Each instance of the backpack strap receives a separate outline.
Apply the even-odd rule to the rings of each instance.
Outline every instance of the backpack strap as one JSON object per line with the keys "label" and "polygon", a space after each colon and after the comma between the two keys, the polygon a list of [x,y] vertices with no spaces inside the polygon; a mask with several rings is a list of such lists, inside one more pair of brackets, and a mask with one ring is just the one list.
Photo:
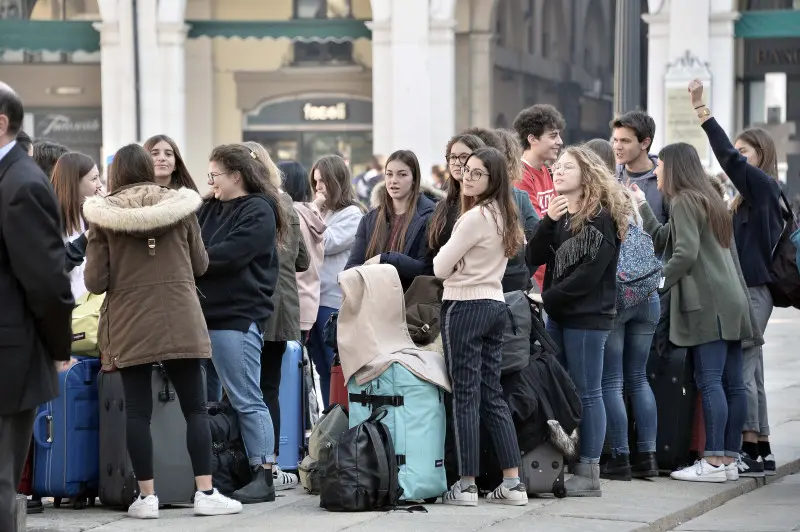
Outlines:
{"label": "backpack strap", "polygon": [[[389,490],[387,494],[388,499],[386,506],[396,506],[403,491],[400,487],[397,475],[398,467],[398,458],[394,453],[394,449],[393,440],[390,431],[383,423],[377,422],[374,427],[382,437],[382,441],[386,441],[389,447],[386,453],[388,465],[388,474]],[[384,413],[387,410],[383,409]]]}
{"label": "backpack strap", "polygon": [[[379,480],[379,495],[389,494],[391,489],[391,470],[388,455],[376,425],[381,423],[378,421],[373,421],[372,416],[362,424],[368,435],[377,456]],[[393,453],[391,458],[394,459]]]}

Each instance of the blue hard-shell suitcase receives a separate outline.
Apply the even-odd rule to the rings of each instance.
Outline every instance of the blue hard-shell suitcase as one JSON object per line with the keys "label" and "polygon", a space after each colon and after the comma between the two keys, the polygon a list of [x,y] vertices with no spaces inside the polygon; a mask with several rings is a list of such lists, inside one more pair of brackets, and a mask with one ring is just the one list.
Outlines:
{"label": "blue hard-shell suitcase", "polygon": [[39,407],[34,426],[34,436],[33,493],[40,497],[53,497],[55,506],[60,506],[60,498],[69,498],[76,509],[85,507],[86,503],[93,504],[98,491],[99,467],[98,459],[99,439],[99,413],[97,380],[101,362],[96,358],[80,358],[77,363],[65,371],[59,373],[59,396]]}
{"label": "blue hard-shell suitcase", "polygon": [[301,343],[294,341],[288,341],[286,350],[283,355],[281,370],[281,380],[279,390],[280,414],[280,431],[278,464],[282,470],[296,471],[304,453],[305,427],[304,400],[303,352]]}

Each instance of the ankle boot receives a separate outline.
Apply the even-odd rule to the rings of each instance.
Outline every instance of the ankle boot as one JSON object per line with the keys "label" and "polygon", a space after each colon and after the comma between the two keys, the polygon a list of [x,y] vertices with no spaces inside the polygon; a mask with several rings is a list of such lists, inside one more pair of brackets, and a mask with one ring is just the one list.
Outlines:
{"label": "ankle boot", "polygon": [[275,501],[275,492],[272,471],[259,466],[254,472],[252,481],[242,488],[234,492],[231,496],[231,498],[244,504],[252,504]]}
{"label": "ankle boot", "polygon": [[629,454],[619,454],[608,460],[608,461],[602,469],[599,477],[606,479],[622,481],[630,481],[632,476]]}
{"label": "ankle boot", "polygon": [[592,464],[576,463],[574,467],[574,475],[565,481],[565,485],[568,497],[598,497],[602,494],[600,486],[600,467],[598,463]]}
{"label": "ankle boot", "polygon": [[640,452],[638,455],[637,461],[631,468],[631,474],[633,478],[651,478],[658,477],[659,473],[658,466],[656,460],[656,455],[654,452],[644,453]]}

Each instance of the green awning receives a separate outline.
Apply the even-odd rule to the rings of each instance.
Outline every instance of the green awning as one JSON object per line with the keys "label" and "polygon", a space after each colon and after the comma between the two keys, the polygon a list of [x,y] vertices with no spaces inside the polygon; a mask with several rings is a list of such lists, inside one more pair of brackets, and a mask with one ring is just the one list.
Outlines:
{"label": "green awning", "polygon": [[800,37],[800,10],[760,10],[758,11],[743,11],[735,24],[735,37],[748,39]]}
{"label": "green awning", "polygon": [[0,50],[14,50],[64,52],[82,51],[87,52],[96,52],[100,50],[100,34],[92,27],[93,21],[65,21],[10,19],[0,19]]}
{"label": "green awning", "polygon": [[348,19],[294,19],[290,20],[270,21],[212,20],[186,20],[190,27],[188,38],[208,37],[233,38],[277,39],[284,38],[295,41],[310,42],[340,42],[351,41],[361,38],[371,38],[371,31],[367,27],[364,20]]}

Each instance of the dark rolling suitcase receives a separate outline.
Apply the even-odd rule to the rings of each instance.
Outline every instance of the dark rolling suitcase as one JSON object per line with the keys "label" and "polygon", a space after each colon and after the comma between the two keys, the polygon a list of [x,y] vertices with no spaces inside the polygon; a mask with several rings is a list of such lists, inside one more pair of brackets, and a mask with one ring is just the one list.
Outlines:
{"label": "dark rolling suitcase", "polygon": [[674,346],[669,340],[669,292],[661,296],[661,317],[655,333],[647,366],[647,375],[656,400],[658,415],[656,449],[656,457],[660,470],[667,473],[693,463],[690,449],[697,393],[694,376],[694,367],[690,352],[687,348]]}
{"label": "dark rolling suitcase", "polygon": [[[195,491],[194,475],[186,444],[186,423],[175,391],[168,378],[163,366],[157,364],[153,366],[152,379],[153,408],[151,422],[151,435],[153,443],[154,473],[155,490],[162,505],[191,504]],[[99,384],[100,414],[100,443],[99,452],[100,470],[99,495],[101,503],[107,506],[127,508],[138,495],[138,487],[129,458],[126,442],[126,414],[122,379],[119,372],[100,373]]]}

